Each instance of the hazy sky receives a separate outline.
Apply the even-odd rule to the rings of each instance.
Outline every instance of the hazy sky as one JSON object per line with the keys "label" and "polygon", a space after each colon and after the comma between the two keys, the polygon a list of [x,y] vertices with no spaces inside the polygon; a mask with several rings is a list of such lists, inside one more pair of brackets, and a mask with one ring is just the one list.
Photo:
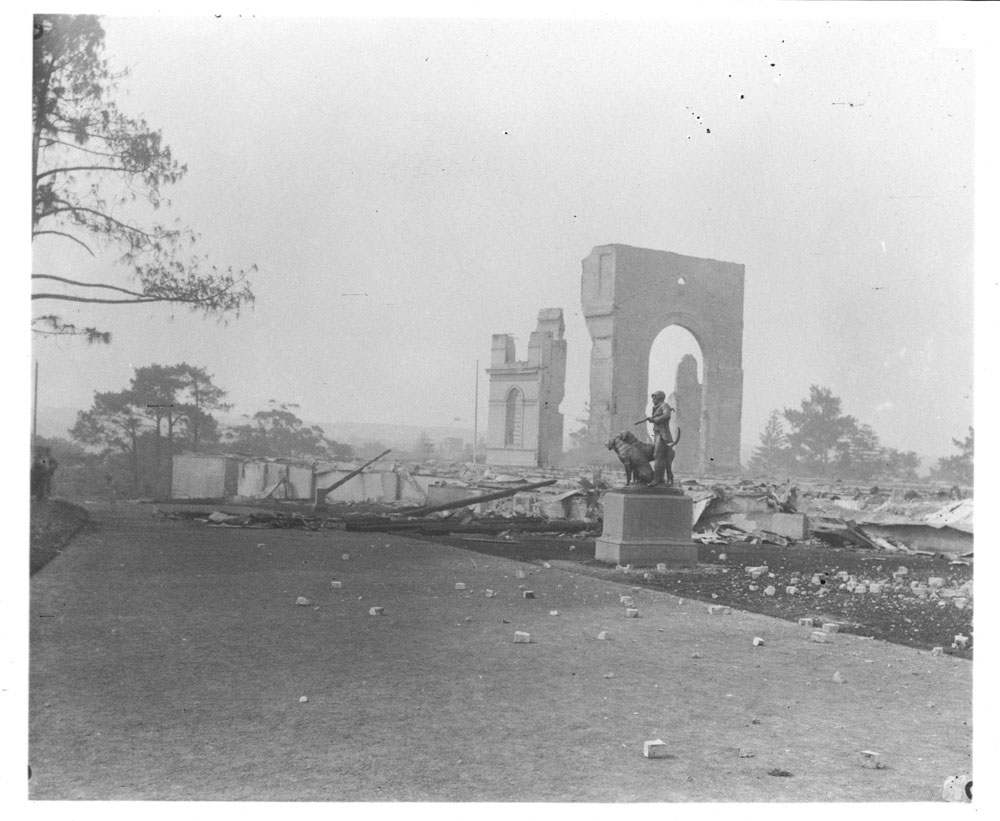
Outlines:
{"label": "hazy sky", "polygon": [[[745,264],[743,452],[750,453],[771,410],[798,406],[812,383],[831,388],[845,411],[874,426],[885,444],[938,458],[973,424],[974,61],[969,51],[943,45],[933,23],[801,15],[797,18],[608,21],[283,19],[272,17],[104,18],[111,65],[130,69],[119,107],[154,124],[190,172],[171,194],[173,215],[202,234],[201,249],[222,265],[257,266],[255,307],[227,325],[165,308],[44,305],[78,324],[95,324],[114,333],[112,346],[36,339],[41,407],[89,408],[94,391],[124,389],[136,366],[185,362],[206,367],[241,412],[254,413],[270,399],[299,403],[304,420],[472,426],[476,359],[480,361],[479,428],[485,433],[491,334],[513,333],[522,359],[540,307],[562,307],[567,327],[566,428],[573,430],[588,398],[590,339],[580,309],[581,261],[596,244],[620,243]],[[70,243],[37,241],[34,270],[75,275],[105,271]],[[674,365],[658,355],[653,367],[670,391]]]}

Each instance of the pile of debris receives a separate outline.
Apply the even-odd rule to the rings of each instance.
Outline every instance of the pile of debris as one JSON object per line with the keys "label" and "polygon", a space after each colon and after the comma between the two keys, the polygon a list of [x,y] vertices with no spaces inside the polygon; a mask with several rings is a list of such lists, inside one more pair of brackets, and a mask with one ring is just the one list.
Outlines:
{"label": "pile of debris", "polygon": [[296,513],[270,512],[255,512],[235,514],[216,510],[211,512],[193,511],[182,511],[160,512],[162,518],[204,522],[208,526],[228,528],[273,529],[302,529],[317,531],[339,527],[338,520],[316,517],[307,517]]}

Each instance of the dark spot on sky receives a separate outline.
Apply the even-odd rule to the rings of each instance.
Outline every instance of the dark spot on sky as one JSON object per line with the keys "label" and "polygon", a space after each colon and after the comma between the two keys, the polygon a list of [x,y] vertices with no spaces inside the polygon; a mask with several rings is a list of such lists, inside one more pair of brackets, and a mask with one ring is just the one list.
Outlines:
{"label": "dark spot on sky", "polygon": [[740,97],[741,100],[745,98],[745,95],[741,94]]}
{"label": "dark spot on sky", "polygon": [[706,133],[711,133],[711,130],[708,128],[706,128]]}
{"label": "dark spot on sky", "polygon": [[770,62],[770,66],[772,67],[775,67],[776,64],[772,62],[771,64]]}

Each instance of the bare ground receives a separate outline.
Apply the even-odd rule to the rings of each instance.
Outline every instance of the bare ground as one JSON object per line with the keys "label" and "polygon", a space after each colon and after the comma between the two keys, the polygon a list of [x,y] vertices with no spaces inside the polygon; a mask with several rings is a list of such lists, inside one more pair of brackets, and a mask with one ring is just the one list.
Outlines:
{"label": "bare ground", "polygon": [[[31,581],[30,798],[39,799],[406,801],[925,801],[938,800],[945,776],[971,771],[971,662],[855,635],[837,635],[827,644],[812,643],[809,630],[791,622],[736,610],[729,616],[709,616],[706,603],[583,572],[585,565],[520,561],[394,535],[211,528],[187,522],[157,521],[150,505],[113,505],[92,509],[93,524]],[[641,756],[644,740],[664,739],[673,757],[655,761]],[[862,769],[860,750],[879,751],[884,768]],[[625,619],[620,595],[634,596],[641,618]],[[514,644],[515,629],[531,633],[531,644]]]}

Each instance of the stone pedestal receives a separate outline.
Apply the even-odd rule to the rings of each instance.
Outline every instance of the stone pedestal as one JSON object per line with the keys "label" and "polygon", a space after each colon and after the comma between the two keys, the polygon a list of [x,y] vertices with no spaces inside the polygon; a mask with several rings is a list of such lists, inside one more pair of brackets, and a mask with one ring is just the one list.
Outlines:
{"label": "stone pedestal", "polygon": [[602,535],[596,541],[595,558],[599,561],[623,565],[652,566],[661,563],[675,566],[694,567],[697,561],[697,547],[691,538],[693,519],[693,500],[677,489],[660,487],[615,488],[605,493],[603,501],[604,514]]}

